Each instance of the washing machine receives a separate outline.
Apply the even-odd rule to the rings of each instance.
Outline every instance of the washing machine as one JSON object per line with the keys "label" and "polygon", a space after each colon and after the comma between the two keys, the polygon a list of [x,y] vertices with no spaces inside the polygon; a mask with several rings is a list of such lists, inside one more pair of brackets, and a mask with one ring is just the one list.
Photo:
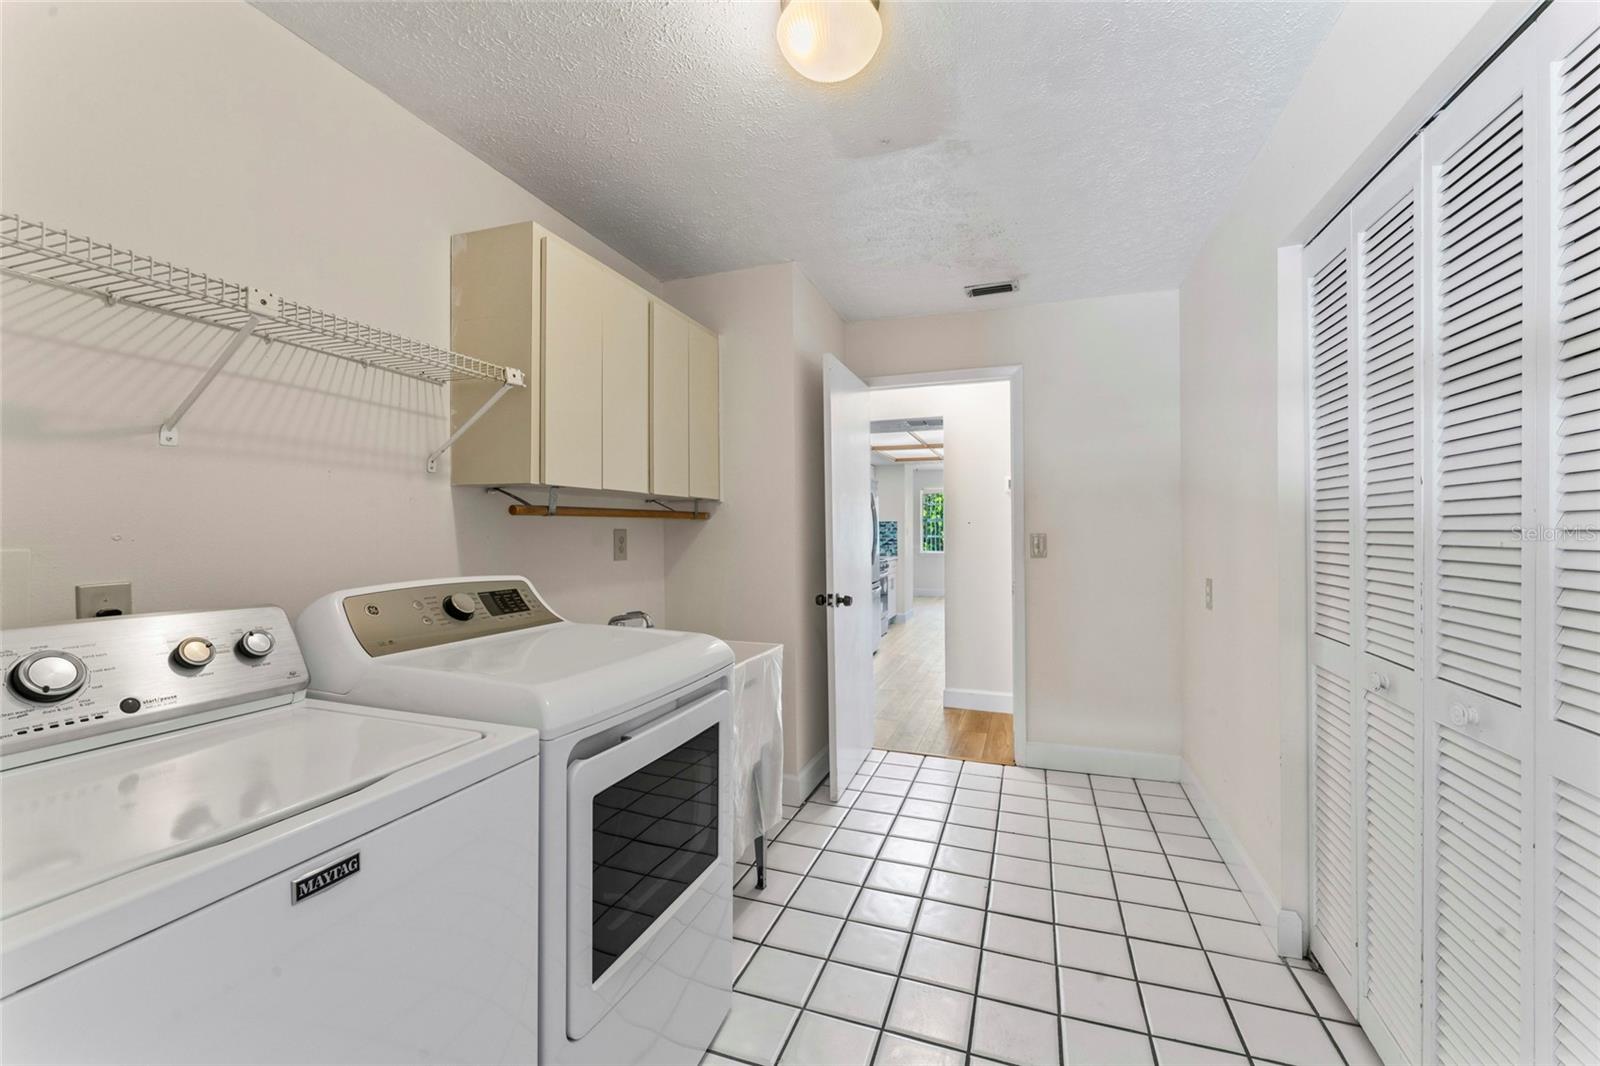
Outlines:
{"label": "washing machine", "polygon": [[267,608],[140,615],[0,632],[0,834],[0,1058],[7,1062],[294,1063],[533,1062],[537,1056],[537,825],[525,813],[539,802],[538,736],[535,730],[308,699],[306,663],[284,612]]}
{"label": "washing machine", "polygon": [[732,651],[712,636],[655,629],[573,623],[557,615],[524,577],[507,576],[439,580],[344,590],[315,601],[296,620],[316,696],[535,729],[540,733],[541,803],[526,816],[540,818],[540,1060],[549,1066],[570,1064],[699,1063],[731,1004],[731,763]]}

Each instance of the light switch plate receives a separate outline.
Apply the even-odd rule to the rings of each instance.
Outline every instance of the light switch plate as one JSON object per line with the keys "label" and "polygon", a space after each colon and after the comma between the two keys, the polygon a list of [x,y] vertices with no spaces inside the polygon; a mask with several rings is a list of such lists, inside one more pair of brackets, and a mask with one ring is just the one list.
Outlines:
{"label": "light switch plate", "polygon": [[133,614],[130,582],[80,585],[76,586],[76,617],[80,619]]}
{"label": "light switch plate", "polygon": [[626,561],[628,548],[627,537],[627,528],[614,528],[612,533],[613,547],[613,561]]}
{"label": "light switch plate", "polygon": [[1046,558],[1048,554],[1047,533],[1031,533],[1030,538],[1030,557],[1035,558]]}

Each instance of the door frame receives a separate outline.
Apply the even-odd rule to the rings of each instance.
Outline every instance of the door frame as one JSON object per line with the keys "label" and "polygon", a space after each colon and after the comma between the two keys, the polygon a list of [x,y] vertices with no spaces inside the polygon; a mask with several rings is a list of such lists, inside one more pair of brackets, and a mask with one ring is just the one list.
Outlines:
{"label": "door frame", "polygon": [[1026,584],[1027,532],[1024,516],[1023,382],[1024,372],[1021,364],[867,377],[863,379],[870,389],[894,389],[1004,381],[1009,387],[1011,486],[1011,551],[1013,761],[1021,767],[1027,742],[1027,637],[1025,592]]}

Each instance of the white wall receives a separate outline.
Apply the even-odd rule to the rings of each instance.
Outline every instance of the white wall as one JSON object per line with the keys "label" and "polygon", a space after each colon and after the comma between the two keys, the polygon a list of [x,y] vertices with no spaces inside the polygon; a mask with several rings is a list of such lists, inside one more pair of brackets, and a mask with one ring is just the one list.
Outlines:
{"label": "white wall", "polygon": [[933,584],[923,571],[936,564],[945,597],[945,706],[1010,711],[1013,666],[1011,572],[1012,568],[1010,383],[991,382],[876,390],[869,396],[873,420],[943,416],[945,455],[942,471],[915,467],[914,482],[919,493],[924,487],[942,487],[945,494],[945,553],[919,553],[916,581],[926,589]]}
{"label": "white wall", "polygon": [[[1304,377],[1298,350],[1283,364],[1279,341],[1279,247],[1301,242],[1345,200],[1530,10],[1527,4],[1347,4],[1248,173],[1231,211],[1203,248],[1182,286],[1183,628],[1184,760],[1269,890],[1284,907],[1305,911]],[[1215,609],[1203,606],[1203,580],[1215,581]]]}
{"label": "white wall", "polygon": [[785,645],[783,682],[785,774],[798,783],[804,770],[824,773],[827,730],[825,617],[811,599],[822,586],[821,354],[839,348],[840,322],[796,268],[786,263],[667,283],[664,296],[721,335],[723,500],[708,523],[674,523],[666,535],[666,588],[674,625],[733,639],[779,642]]}
{"label": "white wall", "polygon": [[1165,292],[1037,305],[995,311],[854,323],[846,326],[846,361],[863,377],[1014,364],[1022,367],[1025,529],[1049,533],[1050,557],[1028,560],[1025,575],[1028,653],[1026,730],[1029,762],[1056,765],[1100,759],[1096,748],[1135,752],[1140,772],[1173,771],[1180,745],[1178,576],[1180,565],[1177,293]]}
{"label": "white wall", "polygon": [[[633,606],[662,608],[663,524],[630,522],[630,563],[612,564],[608,520],[514,519],[476,490],[450,491],[447,472],[425,475],[423,458],[447,434],[445,390],[300,352],[248,346],[183,422],[181,448],[157,447],[156,429],[217,349],[217,333],[7,280],[0,382],[6,624],[70,619],[75,582],[132,579],[139,611],[277,602],[292,612],[323,591],[359,583],[453,575],[467,568],[525,572],[554,592],[555,606],[583,618]],[[448,240],[452,233],[526,219],[536,220],[653,289],[653,279],[269,19],[244,4],[6,4],[0,7],[3,208],[443,345],[448,343]],[[28,552],[25,581],[12,548]]]}
{"label": "white wall", "polygon": [[911,527],[913,536],[912,551],[915,557],[915,579],[914,594],[919,596],[940,597],[946,594],[945,560],[942,553],[930,553],[922,549],[920,508],[922,493],[931,488],[944,488],[945,474],[942,466],[914,468],[912,480],[912,495],[910,503]]}
{"label": "white wall", "polygon": [[797,265],[792,271],[795,429],[793,437],[795,453],[794,500],[798,508],[792,516],[799,597],[795,609],[803,642],[799,645],[802,685],[796,696],[796,773],[809,766],[825,766],[828,729],[827,613],[814,605],[814,595],[825,588],[825,550],[822,381],[824,355],[842,358],[845,345],[843,321]]}

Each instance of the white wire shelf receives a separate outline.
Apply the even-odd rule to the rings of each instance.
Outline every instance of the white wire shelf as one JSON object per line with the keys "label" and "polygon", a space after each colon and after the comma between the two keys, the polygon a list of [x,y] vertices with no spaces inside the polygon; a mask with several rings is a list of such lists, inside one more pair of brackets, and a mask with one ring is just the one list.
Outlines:
{"label": "white wire shelf", "polygon": [[114,305],[127,305],[221,328],[233,333],[205,375],[161,428],[161,444],[177,444],[176,424],[247,338],[254,336],[439,385],[455,380],[493,381],[502,386],[429,458],[428,469],[435,470],[438,457],[511,388],[525,386],[524,372],[414,340],[283,298],[266,290],[215,277],[8,213],[0,215],[0,274],[98,297]]}

